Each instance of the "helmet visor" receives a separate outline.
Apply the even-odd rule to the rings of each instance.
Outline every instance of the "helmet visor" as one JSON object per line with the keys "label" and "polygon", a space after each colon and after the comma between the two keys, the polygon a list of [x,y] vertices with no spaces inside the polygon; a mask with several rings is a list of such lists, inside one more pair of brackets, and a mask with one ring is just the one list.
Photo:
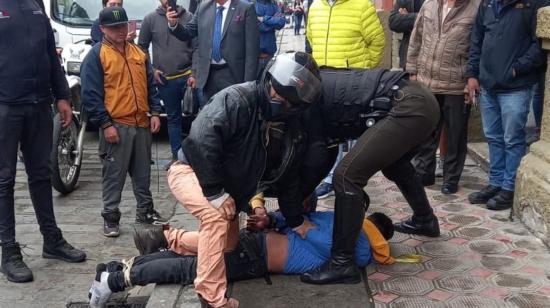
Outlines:
{"label": "helmet visor", "polygon": [[282,86],[295,88],[299,99],[310,104],[314,102],[318,98],[321,91],[321,83],[318,77],[313,74],[304,66],[296,62],[287,55],[283,54],[276,57],[273,64],[269,67],[268,72],[274,80],[275,80]]}

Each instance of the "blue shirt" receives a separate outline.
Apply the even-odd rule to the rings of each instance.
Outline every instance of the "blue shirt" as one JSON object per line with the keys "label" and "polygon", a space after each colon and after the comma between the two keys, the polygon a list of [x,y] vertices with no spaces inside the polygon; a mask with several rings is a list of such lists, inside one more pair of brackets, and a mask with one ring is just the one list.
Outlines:
{"label": "blue shirt", "polygon": [[[334,212],[316,212],[308,215],[309,220],[317,227],[307,232],[306,239],[303,239],[290,228],[286,226],[284,218],[281,213],[276,213],[276,224],[280,231],[287,235],[289,243],[288,250],[288,257],[284,269],[284,273],[289,274],[300,274],[319,267],[329,259],[331,254]],[[362,231],[356,246],[356,262],[358,266],[363,267],[371,262],[372,258],[369,241]]]}
{"label": "blue shirt", "polygon": [[263,22],[259,22],[260,40],[260,52],[272,55],[276,54],[277,48],[275,30],[279,30],[283,28],[286,22],[284,15],[280,11],[276,4],[268,0],[258,0],[255,5],[255,9],[258,17],[263,17]]}

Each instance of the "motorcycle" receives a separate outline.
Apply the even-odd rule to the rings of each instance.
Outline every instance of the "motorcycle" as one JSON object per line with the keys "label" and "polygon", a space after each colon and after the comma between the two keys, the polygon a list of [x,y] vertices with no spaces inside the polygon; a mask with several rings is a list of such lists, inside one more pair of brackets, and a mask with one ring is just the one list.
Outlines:
{"label": "motorcycle", "polygon": [[50,157],[52,168],[52,184],[53,188],[62,194],[68,194],[75,190],[80,173],[84,148],[84,136],[87,126],[87,118],[81,102],[81,90],[80,67],[83,60],[86,55],[91,49],[91,40],[83,40],[66,46],[62,50],[58,50],[58,54],[65,73],[71,94],[71,103],[73,110],[73,120],[68,127],[63,128],[60,120],[60,116],[57,112],[54,117],[53,138],[53,145]]}

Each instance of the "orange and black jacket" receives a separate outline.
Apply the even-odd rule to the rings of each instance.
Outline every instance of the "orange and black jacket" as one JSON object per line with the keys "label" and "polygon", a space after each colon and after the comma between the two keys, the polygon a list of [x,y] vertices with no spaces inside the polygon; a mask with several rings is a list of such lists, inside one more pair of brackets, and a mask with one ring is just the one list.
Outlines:
{"label": "orange and black jacket", "polygon": [[96,44],[84,59],[81,70],[82,86],[82,101],[90,120],[94,124],[104,128],[116,123],[132,126],[149,127],[148,112],[152,115],[157,115],[162,111],[157,90],[154,84],[153,72],[147,56],[136,44],[126,43],[124,54],[119,51],[110,43],[105,40],[100,44]]}

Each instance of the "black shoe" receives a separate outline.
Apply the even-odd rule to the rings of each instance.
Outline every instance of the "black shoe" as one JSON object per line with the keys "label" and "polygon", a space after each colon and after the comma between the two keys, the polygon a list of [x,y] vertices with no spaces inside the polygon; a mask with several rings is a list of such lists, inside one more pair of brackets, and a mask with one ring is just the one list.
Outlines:
{"label": "black shoe", "polygon": [[105,220],[104,219],[103,231],[103,235],[107,237],[118,237],[120,234],[119,226],[119,222],[112,222]]}
{"label": "black shoe", "polygon": [[44,235],[43,253],[42,254],[43,257],[49,259],[57,259],[72,263],[77,263],[85,261],[87,255],[83,251],[75,248],[66,241],[62,236],[61,231],[57,231],[50,234]]}
{"label": "black shoe", "polygon": [[164,230],[163,226],[159,225],[151,225],[136,224],[134,227],[134,236],[133,236],[136,247],[140,253],[140,255],[145,255],[160,251],[162,249],[168,248],[168,243],[164,234]]}
{"label": "black shoe", "polygon": [[458,186],[457,184],[445,183],[442,185],[441,192],[441,193],[446,194],[453,194],[457,192],[458,190]]}
{"label": "black shoe", "polygon": [[435,184],[435,175],[433,174],[423,174],[422,177],[422,182],[423,186],[431,186]]}
{"label": "black shoe", "polygon": [[33,275],[31,270],[27,266],[24,262],[21,253],[20,247],[18,243],[2,243],[2,255],[0,271],[7,277],[8,281],[19,283],[28,282],[33,281]]}
{"label": "black shoe", "polygon": [[137,223],[144,224],[148,224],[163,225],[168,223],[170,219],[163,218],[156,210],[152,209],[147,213],[137,213],[135,222]]}
{"label": "black shoe", "polygon": [[500,190],[494,197],[487,201],[487,208],[491,210],[504,210],[509,209],[513,206],[514,192],[512,191],[504,190]]}
{"label": "black shoe", "polygon": [[407,234],[411,234],[422,235],[430,237],[438,237],[440,234],[439,223],[437,217],[432,214],[425,217],[416,217],[414,216],[405,221],[398,223],[394,224],[395,231]]}
{"label": "black shoe", "polygon": [[313,284],[359,283],[361,280],[360,272],[355,262],[355,248],[357,240],[361,231],[365,213],[365,208],[368,207],[368,202],[361,196],[350,193],[337,193],[335,201],[335,209],[331,257],[324,265],[317,269],[302,274],[300,278],[302,282]]}
{"label": "black shoe", "polygon": [[500,187],[492,186],[493,185],[488,185],[479,191],[474,193],[471,193],[468,197],[469,202],[472,204],[485,204],[498,193],[501,189]]}

